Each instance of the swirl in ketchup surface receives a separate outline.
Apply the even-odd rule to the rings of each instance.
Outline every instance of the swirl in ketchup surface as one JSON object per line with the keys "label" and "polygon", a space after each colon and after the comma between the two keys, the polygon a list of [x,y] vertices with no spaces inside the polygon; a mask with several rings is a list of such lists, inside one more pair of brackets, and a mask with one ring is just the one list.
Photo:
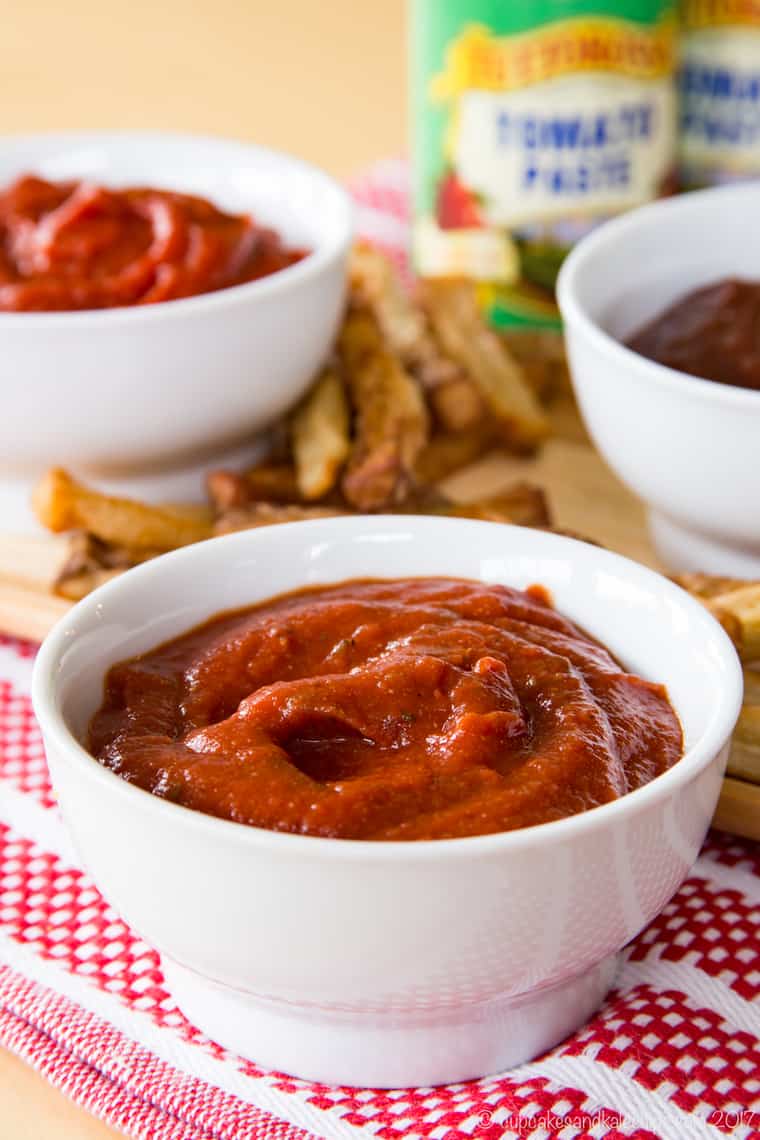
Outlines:
{"label": "swirl in ketchup surface", "polygon": [[627,674],[605,648],[555,611],[541,586],[524,591],[467,580],[437,578],[350,582],[288,594],[245,610],[224,614],[141,657],[114,665],[107,675],[104,702],[90,724],[89,748],[102,764],[145,790],[202,812],[258,827],[317,836],[377,840],[423,840],[487,834],[558,819],[615,799],[642,785],[673,765],[683,753],[681,727],[663,687]]}
{"label": "swirl in ketchup surface", "polygon": [[250,216],[224,213],[203,198],[152,188],[109,189],[86,182],[51,182],[25,175],[0,193],[0,312],[88,310],[147,304],[189,297],[252,281],[289,266],[307,256],[304,250],[286,248],[277,232],[257,225]]}

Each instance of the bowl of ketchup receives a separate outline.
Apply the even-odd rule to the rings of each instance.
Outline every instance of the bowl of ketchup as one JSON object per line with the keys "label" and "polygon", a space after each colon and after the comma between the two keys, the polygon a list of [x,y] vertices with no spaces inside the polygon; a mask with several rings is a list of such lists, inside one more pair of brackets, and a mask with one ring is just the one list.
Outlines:
{"label": "bowl of ketchup", "polygon": [[46,639],[36,663],[32,694],[60,807],[83,862],[106,900],[159,953],[168,987],[185,1015],[213,1040],[265,1067],[332,1084],[395,1087],[475,1079],[526,1061],[565,1038],[596,1010],[613,982],[620,950],[665,906],[697,856],[719,795],[727,746],[741,703],[741,668],[725,632],[701,604],[655,572],[592,545],[548,532],[467,520],[406,516],[353,516],[253,529],[184,548],[131,570],[78,603]]}
{"label": "bowl of ketchup", "polygon": [[687,194],[645,206],[602,226],[577,246],[561,270],[558,288],[574,388],[590,435],[613,470],[647,505],[652,536],[663,563],[675,570],[696,570],[741,577],[760,576],[760,464],[757,459],[760,428],[760,184],[750,183]]}
{"label": "bowl of ketchup", "polygon": [[[3,411],[0,429],[0,502],[5,530],[13,513],[13,485],[24,491],[47,468],[58,463],[112,484],[159,474],[171,484],[173,474],[246,445],[299,398],[328,353],[344,301],[346,259],[351,237],[351,209],[346,193],[326,174],[295,158],[242,142],[171,134],[116,132],[7,137],[0,141],[0,371]],[[186,480],[197,495],[201,479]]]}

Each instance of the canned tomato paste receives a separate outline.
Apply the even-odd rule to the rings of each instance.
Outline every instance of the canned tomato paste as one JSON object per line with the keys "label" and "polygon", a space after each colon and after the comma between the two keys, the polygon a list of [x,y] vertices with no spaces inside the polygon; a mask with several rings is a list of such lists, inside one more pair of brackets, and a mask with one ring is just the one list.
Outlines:
{"label": "canned tomato paste", "polygon": [[760,175],[760,0],[682,0],[681,66],[679,75],[681,183],[686,189]]}
{"label": "canned tomato paste", "polygon": [[425,275],[464,274],[479,279],[495,320],[503,325],[558,325],[553,293],[557,270],[568,248],[597,221],[663,193],[672,181],[675,158],[675,12],[667,0],[413,0],[411,38],[414,180],[413,254],[417,271]]}

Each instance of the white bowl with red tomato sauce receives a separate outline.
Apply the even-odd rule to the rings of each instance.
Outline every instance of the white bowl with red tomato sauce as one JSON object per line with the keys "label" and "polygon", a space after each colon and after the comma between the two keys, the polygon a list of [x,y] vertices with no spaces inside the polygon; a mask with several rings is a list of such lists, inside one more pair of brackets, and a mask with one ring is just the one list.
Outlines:
{"label": "white bowl with red tomato sauce", "polygon": [[673,569],[703,571],[742,577],[760,577],[760,391],[701,378],[657,362],[627,347],[625,342],[676,302],[702,287],[733,277],[760,282],[760,185],[756,182],[692,193],[652,203],[605,224],[578,244],[562,267],[557,287],[574,387],[588,431],[612,470],[648,505],[651,533],[663,563]]}
{"label": "white bowl with red tomato sauce", "polygon": [[[426,1085],[478,1077],[525,1061],[561,1040],[595,1012],[613,981],[621,949],[666,905],[698,854],[718,797],[729,740],[741,703],[741,671],[732,645],[708,612],[672,583],[639,564],[560,535],[467,520],[379,516],[330,519],[261,528],[185,548],[130,571],[82,600],[46,639],[36,663],[32,693],[60,806],[84,864],[109,902],[160,953],[168,985],[184,1013],[212,1038],[262,1065],[330,1083],[376,1086]],[[539,583],[550,591],[556,608],[609,648],[626,669],[665,687],[683,729],[683,758],[642,787],[584,812],[520,830],[451,839],[388,841],[325,838],[266,830],[206,815],[144,791],[98,763],[82,744],[103,697],[105,675],[113,664],[153,648],[225,610],[251,605],[286,591],[360,578],[438,577],[444,575],[523,588]]]}
{"label": "white bowl with red tomato sauce", "polygon": [[[274,229],[285,247],[306,254],[294,264],[255,280],[173,300],[146,303],[163,294],[157,283],[138,294],[142,303],[71,311],[0,311],[0,385],[3,413],[0,423],[0,483],[26,485],[52,464],[113,481],[173,472],[247,443],[299,399],[330,349],[344,301],[346,260],[352,233],[352,211],[346,191],[324,173],[294,157],[242,142],[162,133],[100,132],[7,137],[0,140],[0,191],[27,173],[55,183],[71,181],[115,189],[146,187],[199,196],[230,215],[250,215],[257,226]],[[58,215],[31,234],[18,228],[14,241],[20,262],[64,275],[59,263],[78,234]],[[154,243],[160,243],[168,224],[165,210],[152,217]],[[8,527],[12,494],[0,486],[4,529]],[[44,247],[53,225],[60,248],[51,260]],[[106,245],[108,220],[99,217],[96,239]],[[0,296],[15,304],[15,285],[4,291],[5,269],[0,282]]]}

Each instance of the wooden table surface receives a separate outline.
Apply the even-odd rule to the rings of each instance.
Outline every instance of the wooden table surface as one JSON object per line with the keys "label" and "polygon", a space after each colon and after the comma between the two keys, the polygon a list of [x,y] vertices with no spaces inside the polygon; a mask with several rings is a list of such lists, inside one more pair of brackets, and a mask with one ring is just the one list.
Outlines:
{"label": "wooden table surface", "polygon": [[[404,0],[285,0],[277,5],[259,0],[197,0],[191,5],[174,0],[153,4],[118,4],[101,0],[70,0],[65,4],[0,0],[3,34],[3,66],[0,70],[0,132],[8,133],[93,128],[157,128],[226,134],[293,151],[343,177],[381,156],[396,155],[405,150],[406,113]],[[10,1054],[0,1050],[0,1138],[10,1140],[100,1140],[117,1134],[73,1104]]]}

